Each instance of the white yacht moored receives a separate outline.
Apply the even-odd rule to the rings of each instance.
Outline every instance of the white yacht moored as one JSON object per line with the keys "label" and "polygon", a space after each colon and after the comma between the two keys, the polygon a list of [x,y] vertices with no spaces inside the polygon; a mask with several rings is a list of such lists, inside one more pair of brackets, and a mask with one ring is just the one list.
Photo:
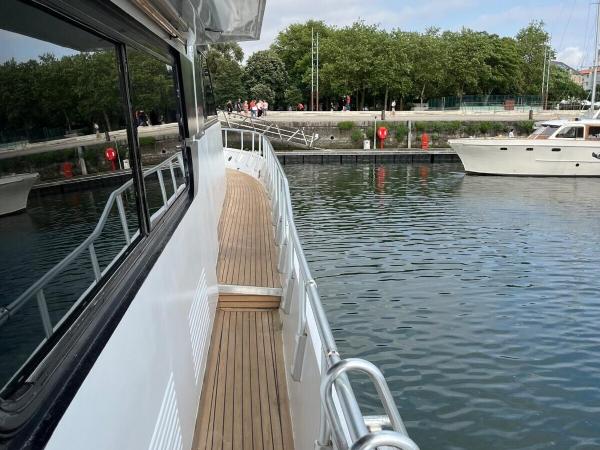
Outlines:
{"label": "white yacht moored", "polygon": [[467,173],[494,175],[533,176],[585,176],[589,177],[600,176],[600,160],[597,156],[600,151],[600,120],[590,119],[578,121],[555,121],[545,122],[527,138],[471,138],[449,140],[451,147],[456,151],[462,162]]}
{"label": "white yacht moored", "polygon": [[33,173],[29,174],[18,174],[0,177],[0,216],[15,213],[26,209],[29,193],[32,187],[39,178],[39,173]]}

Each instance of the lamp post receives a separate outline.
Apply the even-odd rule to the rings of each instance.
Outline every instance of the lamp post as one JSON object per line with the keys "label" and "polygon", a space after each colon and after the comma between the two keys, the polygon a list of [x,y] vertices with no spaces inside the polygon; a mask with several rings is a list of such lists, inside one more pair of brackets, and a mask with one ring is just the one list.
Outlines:
{"label": "lamp post", "polygon": [[373,148],[375,151],[377,147],[376,145],[377,133],[377,129],[376,125],[377,121],[377,116],[375,116],[374,119],[374,131],[373,144]]}

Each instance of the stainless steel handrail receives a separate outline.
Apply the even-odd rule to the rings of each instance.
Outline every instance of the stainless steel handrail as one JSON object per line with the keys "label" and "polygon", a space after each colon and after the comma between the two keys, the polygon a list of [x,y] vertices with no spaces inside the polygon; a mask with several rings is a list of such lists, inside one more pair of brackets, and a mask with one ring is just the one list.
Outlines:
{"label": "stainless steel handrail", "polygon": [[[71,262],[88,250],[94,274],[94,280],[82,296],[93,286],[100,281],[100,279],[135,238],[138,232],[131,237],[127,222],[126,213],[123,203],[122,194],[133,185],[133,180],[129,180],[111,193],[100,217],[93,231],[85,240],[34,283],[17,298],[9,304],[0,308],[0,328],[34,297],[36,299],[46,337],[47,339],[54,333],[43,288],[65,269]],[[95,250],[94,244],[101,234],[115,203],[116,202],[125,241],[125,245],[122,249],[111,261],[103,271],[100,267]],[[182,156],[179,152],[157,165],[147,170],[143,174],[144,178],[154,173],[160,174],[158,177],[161,190],[163,194],[163,205],[152,217],[151,221],[155,221],[175,199],[185,187],[185,182],[178,186],[173,168],[178,167],[183,171],[183,161]],[[161,171],[167,169],[171,172],[174,192],[168,199],[164,194],[165,186]]]}
{"label": "stainless steel handrail", "polygon": [[[292,302],[297,302],[299,310],[295,352],[291,364],[290,375],[296,381],[300,380],[304,359],[304,353],[308,338],[307,309],[308,304],[315,320],[322,347],[323,366],[321,370],[322,388],[321,396],[322,406],[322,421],[317,445],[326,448],[333,439],[338,449],[371,449],[371,442],[385,442],[394,448],[415,450],[419,447],[408,437],[384,377],[374,365],[365,361],[355,359],[343,360],[340,356],[318,293],[317,285],[312,276],[302,247],[294,220],[288,180],[270,142],[263,134],[237,129],[223,128],[225,147],[230,143],[229,133],[241,134],[239,150],[244,150],[243,133],[249,134],[252,139],[252,148],[249,152],[257,154],[263,158],[267,167],[263,175],[265,185],[272,201],[273,221],[276,228],[276,242],[279,248],[278,268],[284,278],[284,293],[281,308],[284,313],[289,314]],[[376,388],[385,410],[395,431],[383,431],[370,433],[346,374],[346,370],[361,370],[369,375]],[[259,145],[253,145],[256,137]],[[341,412],[335,407],[339,405]]]}
{"label": "stainless steel handrail", "polygon": [[384,430],[379,432],[371,433],[362,437],[353,444],[350,450],[375,450],[382,447],[387,448],[391,447],[403,450],[419,450],[418,446],[407,436],[391,431]]}

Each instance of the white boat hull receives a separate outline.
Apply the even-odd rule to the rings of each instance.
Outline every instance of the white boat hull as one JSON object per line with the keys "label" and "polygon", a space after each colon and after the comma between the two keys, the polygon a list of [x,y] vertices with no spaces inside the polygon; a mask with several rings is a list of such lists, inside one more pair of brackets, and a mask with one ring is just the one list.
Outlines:
{"label": "white boat hull", "polygon": [[34,173],[30,174],[20,174],[3,177],[0,177],[0,216],[15,213],[26,209],[28,197],[30,191],[32,187],[39,178],[39,173]]}
{"label": "white boat hull", "polygon": [[503,139],[459,139],[448,141],[460,158],[467,173],[498,175],[527,176],[582,176],[591,177],[600,176],[600,160],[592,156],[593,153],[600,153],[600,142],[593,142],[566,140],[525,140]]}

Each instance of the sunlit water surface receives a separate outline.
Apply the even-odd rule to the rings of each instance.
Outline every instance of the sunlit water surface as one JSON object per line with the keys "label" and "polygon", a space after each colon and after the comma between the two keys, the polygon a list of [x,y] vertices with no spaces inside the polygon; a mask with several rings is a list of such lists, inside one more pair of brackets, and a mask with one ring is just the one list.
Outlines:
{"label": "sunlit water surface", "polygon": [[[600,179],[521,178],[464,176],[459,165],[289,165],[285,167],[290,183],[297,226],[342,355],[369,359],[384,371],[410,434],[422,449],[600,449]],[[372,389],[359,378],[356,391],[369,414],[381,412]]]}

